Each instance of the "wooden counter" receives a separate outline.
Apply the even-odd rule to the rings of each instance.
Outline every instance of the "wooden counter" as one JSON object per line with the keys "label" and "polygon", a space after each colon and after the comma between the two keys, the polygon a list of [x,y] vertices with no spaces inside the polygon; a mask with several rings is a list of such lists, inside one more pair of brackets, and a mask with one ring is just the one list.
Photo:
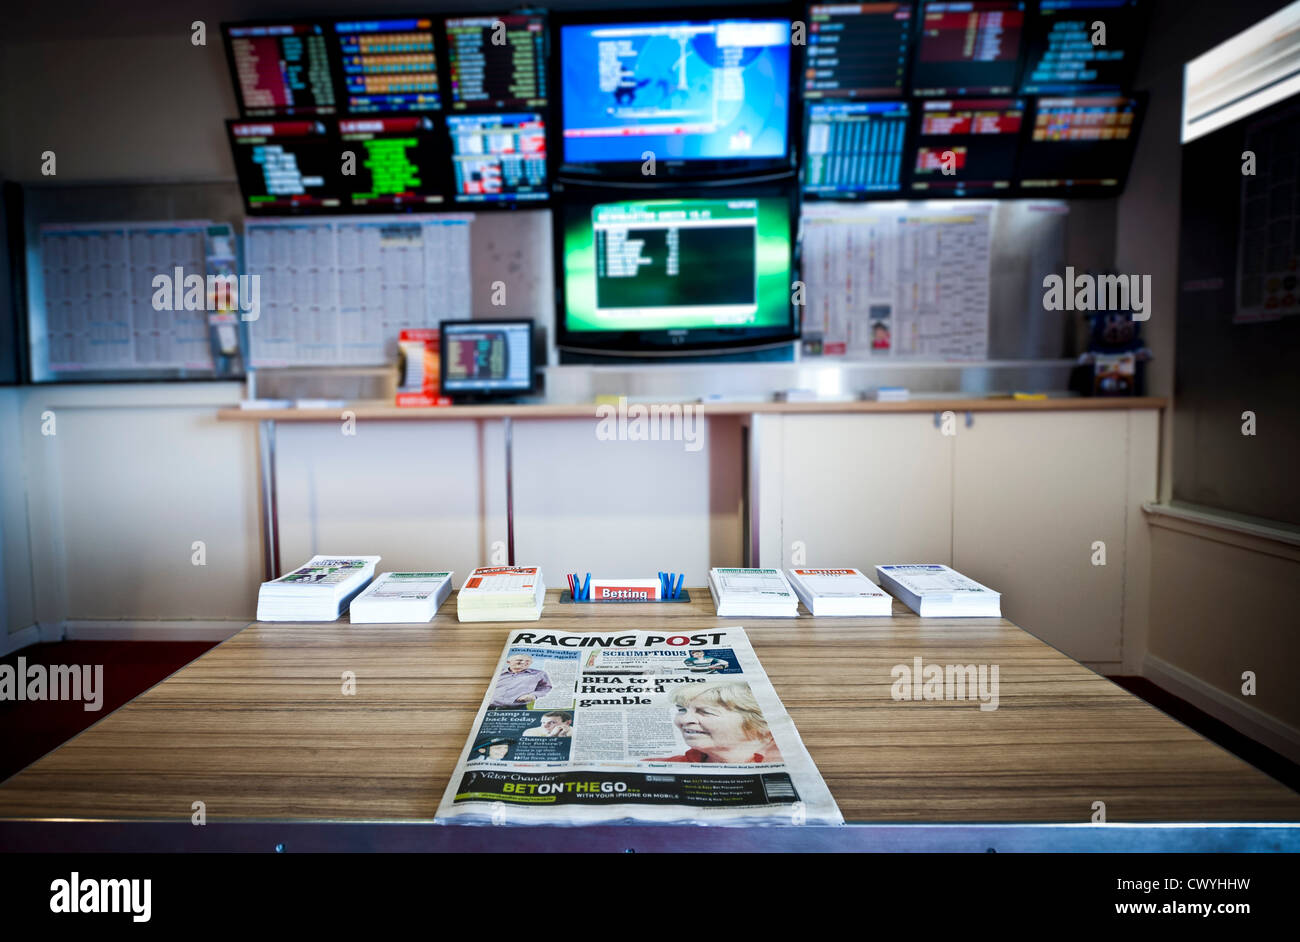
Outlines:
{"label": "wooden counter", "polygon": [[[540,627],[564,631],[654,628],[676,632],[742,624],[848,823],[1051,822],[1088,826],[1099,800],[1109,822],[1298,822],[1300,796],[1004,619],[919,619],[896,602],[893,617],[881,619],[717,619],[706,590],[693,590],[690,604],[561,606],[551,591]],[[221,822],[427,822],[435,812],[509,631],[522,625],[457,623],[453,597],[430,624],[393,626],[254,624],[0,786],[0,819],[171,821],[188,825],[195,800],[205,802],[209,832]],[[981,712],[977,701],[896,701],[891,698],[891,667],[919,656],[926,664],[985,663],[1000,666],[999,709]],[[341,674],[356,672],[356,696],[341,694]]]}
{"label": "wooden counter", "polygon": [[[904,402],[851,401],[803,402],[740,401],[697,403],[653,402],[654,406],[695,405],[706,416],[728,416],[758,414],[851,414],[855,413],[1000,412],[1100,411],[1134,409],[1164,409],[1168,404],[1166,399],[1157,397],[1125,398],[1055,397],[1041,400],[1016,400],[1008,398],[971,398],[915,399]],[[354,413],[357,419],[404,420],[453,420],[509,418],[597,418],[596,403],[560,404],[470,405],[429,408],[401,408],[390,405],[361,404],[342,407]],[[227,421],[338,421],[340,409],[251,409],[228,408],[217,411],[218,418]],[[630,402],[628,407],[650,403]]]}

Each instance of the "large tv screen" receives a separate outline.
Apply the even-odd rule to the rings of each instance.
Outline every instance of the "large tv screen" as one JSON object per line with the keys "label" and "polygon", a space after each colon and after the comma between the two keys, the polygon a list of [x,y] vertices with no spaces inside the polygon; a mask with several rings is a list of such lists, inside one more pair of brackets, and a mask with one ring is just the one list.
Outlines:
{"label": "large tv screen", "polygon": [[430,209],[444,203],[447,186],[445,179],[448,158],[446,137],[431,115],[413,114],[362,116],[337,119],[339,152],[354,154],[356,173],[340,176],[340,184],[351,208],[369,212]]}
{"label": "large tv screen", "polygon": [[337,125],[326,124],[326,119],[234,119],[226,122],[245,213],[279,215],[315,212],[339,212],[344,206],[340,158],[342,147],[337,135]]}
{"label": "large tv screen", "polygon": [[1025,58],[1020,91],[1025,94],[1065,94],[1085,92],[1118,92],[1128,89],[1135,73],[1137,56],[1143,44],[1145,15],[1137,0],[1039,0],[1029,17],[1025,43]]}
{"label": "large tv screen", "polygon": [[804,195],[818,198],[837,199],[856,199],[879,194],[899,193],[902,189],[905,164],[909,101],[837,101],[808,103],[805,136]]}
{"label": "large tv screen", "polygon": [[337,112],[335,63],[331,56],[323,23],[318,21],[288,21],[275,23],[243,23],[223,25],[225,45],[241,115],[245,117],[290,116],[328,114]]}
{"label": "large tv screen", "polygon": [[921,2],[916,58],[913,65],[912,88],[914,96],[941,97],[1013,94],[1019,77],[1026,4],[1023,0],[959,0],[955,2]]}
{"label": "large tv screen", "polygon": [[353,114],[438,111],[442,106],[442,93],[439,80],[433,21],[425,16],[393,19],[337,21],[333,26],[339,49],[345,108]]}
{"label": "large tv screen", "polygon": [[941,198],[980,195],[1009,195],[1013,187],[1024,122],[1026,102],[1023,98],[933,100],[921,102],[915,120],[910,190],[914,196]]}
{"label": "large tv screen", "polygon": [[790,166],[791,43],[789,18],[722,19],[569,23],[560,26],[560,72],[564,172],[627,178],[679,176]]}
{"label": "large tv screen", "polygon": [[623,353],[695,351],[786,340],[795,336],[792,315],[792,193],[770,190],[740,193],[727,190],[687,196],[608,199],[567,195],[563,205],[557,253],[561,268],[562,322],[558,340],[561,347]]}
{"label": "large tv screen", "polygon": [[543,112],[512,113],[490,112],[481,114],[448,116],[448,125],[452,150],[454,198],[459,203],[475,203],[489,205],[507,205],[522,201],[532,204],[548,199],[546,130]]}
{"label": "large tv screen", "polygon": [[1034,99],[1029,134],[1020,152],[1019,186],[1026,195],[1113,196],[1122,191],[1134,152],[1145,101],[1143,92],[1125,96],[1097,96],[1047,97]]}

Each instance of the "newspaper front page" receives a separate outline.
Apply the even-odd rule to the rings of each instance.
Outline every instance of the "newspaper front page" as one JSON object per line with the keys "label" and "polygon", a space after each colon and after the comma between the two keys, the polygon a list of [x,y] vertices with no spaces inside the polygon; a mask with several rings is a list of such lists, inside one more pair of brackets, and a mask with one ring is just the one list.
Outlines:
{"label": "newspaper front page", "polygon": [[675,636],[638,631],[569,634],[530,627],[512,631],[435,818],[441,823],[570,825],[624,823],[744,825],[843,824],[841,814],[741,628],[709,629]]}

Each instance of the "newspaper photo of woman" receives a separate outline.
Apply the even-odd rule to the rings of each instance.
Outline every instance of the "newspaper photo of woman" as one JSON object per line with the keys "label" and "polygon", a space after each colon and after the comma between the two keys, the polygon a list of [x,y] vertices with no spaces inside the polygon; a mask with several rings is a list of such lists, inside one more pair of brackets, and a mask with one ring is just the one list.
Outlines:
{"label": "newspaper photo of woman", "polygon": [[515,744],[516,740],[503,737],[497,737],[477,744],[472,751],[471,758],[467,761],[472,762],[492,759],[496,760],[505,759],[511,747]]}
{"label": "newspaper photo of woman", "polygon": [[687,685],[675,691],[670,698],[675,710],[673,720],[686,746],[686,750],[682,755],[648,759],[644,761],[736,763],[774,763],[784,761],[752,690],[746,682],[723,681],[700,685]]}

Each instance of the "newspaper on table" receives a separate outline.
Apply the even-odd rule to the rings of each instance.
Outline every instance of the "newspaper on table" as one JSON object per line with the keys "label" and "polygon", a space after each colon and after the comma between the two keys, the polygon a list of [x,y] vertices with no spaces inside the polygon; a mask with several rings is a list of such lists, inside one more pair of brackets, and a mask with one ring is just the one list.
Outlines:
{"label": "newspaper on table", "polygon": [[439,823],[572,825],[626,823],[753,825],[843,824],[843,817],[741,628],[705,629],[687,634],[656,634],[643,631],[568,633],[532,628],[512,630],[435,818]]}

